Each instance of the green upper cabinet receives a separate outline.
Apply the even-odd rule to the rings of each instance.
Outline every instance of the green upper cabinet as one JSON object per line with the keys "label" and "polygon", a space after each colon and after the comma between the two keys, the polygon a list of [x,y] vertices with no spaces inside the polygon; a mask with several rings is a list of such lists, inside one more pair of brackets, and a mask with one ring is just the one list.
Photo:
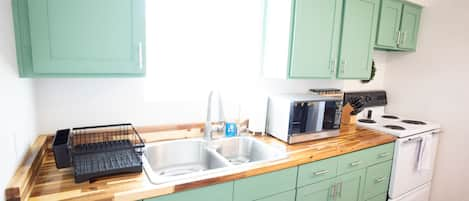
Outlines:
{"label": "green upper cabinet", "polygon": [[296,0],[292,38],[290,71],[289,78],[333,78],[336,68],[336,63],[340,33],[340,25],[342,4],[342,0]]}
{"label": "green upper cabinet", "polygon": [[274,0],[266,0],[265,7],[263,61],[263,73],[265,77],[288,79],[367,79],[371,74],[371,56],[375,40],[376,30],[379,8],[379,0],[286,0],[282,1]]}
{"label": "green upper cabinet", "polygon": [[383,0],[381,6],[380,18],[378,28],[377,38],[376,42],[376,46],[387,48],[397,48],[399,36],[402,11],[403,6],[401,0]]}
{"label": "green upper cabinet", "polygon": [[379,6],[380,4],[379,0],[345,0],[344,7],[343,19],[342,36],[340,52],[340,60],[338,78],[347,79],[369,79],[371,73],[372,53],[375,42],[376,30],[378,19]]}
{"label": "green upper cabinet", "polygon": [[399,47],[403,49],[412,50],[416,50],[417,42],[417,38],[420,24],[420,20],[422,8],[418,6],[411,4],[404,4],[403,13],[402,12],[401,33],[402,31],[401,41]]}
{"label": "green upper cabinet", "polygon": [[418,34],[422,9],[420,6],[399,0],[382,0],[377,37],[375,48],[387,50],[402,51],[414,51],[416,50]]}
{"label": "green upper cabinet", "polygon": [[18,58],[21,76],[26,77],[124,77],[143,76],[145,72],[145,9],[144,0],[105,0],[96,1],[92,0],[13,0]]}

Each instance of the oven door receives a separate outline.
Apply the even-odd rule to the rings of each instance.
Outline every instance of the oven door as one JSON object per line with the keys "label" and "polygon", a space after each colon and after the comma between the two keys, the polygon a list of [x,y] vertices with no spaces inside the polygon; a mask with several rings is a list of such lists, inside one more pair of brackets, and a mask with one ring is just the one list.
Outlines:
{"label": "oven door", "polygon": [[[389,193],[390,199],[395,199],[401,197],[405,194],[411,192],[415,189],[425,184],[430,184],[432,178],[434,161],[437,150],[438,142],[438,131],[432,131],[396,140],[395,145],[394,156],[391,179]],[[423,139],[426,139],[428,137],[430,142],[425,143],[425,148],[423,147]],[[427,199],[420,198],[414,200],[427,201]],[[423,154],[427,155],[426,159],[422,158]],[[415,196],[414,194],[409,196]]]}

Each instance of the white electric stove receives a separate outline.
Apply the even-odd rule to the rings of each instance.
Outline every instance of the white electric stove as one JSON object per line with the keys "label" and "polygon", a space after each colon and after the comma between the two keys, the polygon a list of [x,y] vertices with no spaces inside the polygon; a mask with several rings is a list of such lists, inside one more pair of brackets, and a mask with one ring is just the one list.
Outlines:
{"label": "white electric stove", "polygon": [[365,103],[365,109],[357,115],[357,125],[366,128],[383,132],[398,137],[395,143],[394,157],[389,191],[388,194],[388,201],[429,201],[435,156],[437,151],[440,125],[417,118],[411,118],[385,112],[385,107],[387,103],[386,91],[366,91],[364,92],[357,92],[345,93],[345,102],[353,96],[362,98]]}
{"label": "white electric stove", "polygon": [[[357,120],[357,125],[362,126],[367,128],[384,132],[390,134],[394,135],[397,137],[401,138],[414,135],[428,131],[433,130],[439,129],[440,127],[439,125],[427,121],[421,120],[416,120],[416,118],[408,118],[399,116],[399,115],[383,113],[383,114],[375,116],[370,119],[366,118],[361,118]],[[364,111],[369,111],[369,109]]]}

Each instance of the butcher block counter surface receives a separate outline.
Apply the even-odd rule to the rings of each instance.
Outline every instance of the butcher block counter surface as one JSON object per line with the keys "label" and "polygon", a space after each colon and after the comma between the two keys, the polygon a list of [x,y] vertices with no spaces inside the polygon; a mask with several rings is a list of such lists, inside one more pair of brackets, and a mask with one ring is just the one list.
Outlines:
{"label": "butcher block counter surface", "polygon": [[[279,170],[296,166],[303,164],[352,152],[388,143],[395,141],[395,137],[382,133],[362,128],[356,128],[353,126],[343,126],[340,136],[332,138],[296,144],[294,145],[288,145],[270,136],[256,136],[256,138],[280,148],[285,148],[290,156],[283,160],[256,165],[242,170],[234,170],[201,179],[195,179],[160,185],[154,185],[150,183],[145,173],[117,175],[99,179],[94,181],[75,184],[72,171],[70,168],[60,170],[56,168],[53,153],[49,147],[44,153],[42,161],[35,171],[36,175],[33,179],[23,200],[35,201],[42,200],[137,200],[169,194],[186,190],[235,180]],[[181,127],[174,127],[175,129],[171,131],[170,127],[165,127],[164,132],[160,129],[145,128],[139,129],[141,135],[145,140],[147,144],[152,142],[171,139],[177,139],[195,137],[201,136],[200,123],[195,128]],[[47,143],[51,143],[49,139]]]}

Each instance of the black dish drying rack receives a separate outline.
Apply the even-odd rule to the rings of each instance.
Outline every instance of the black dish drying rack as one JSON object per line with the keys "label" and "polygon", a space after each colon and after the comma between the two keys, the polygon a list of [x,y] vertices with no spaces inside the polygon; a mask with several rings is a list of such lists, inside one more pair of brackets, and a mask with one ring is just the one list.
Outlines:
{"label": "black dish drying rack", "polygon": [[100,177],[123,173],[142,172],[142,158],[143,150],[145,145],[142,139],[131,123],[126,124],[117,124],[77,128],[69,129],[67,148],[68,146],[70,164],[74,169],[75,182],[78,183],[94,179]]}

